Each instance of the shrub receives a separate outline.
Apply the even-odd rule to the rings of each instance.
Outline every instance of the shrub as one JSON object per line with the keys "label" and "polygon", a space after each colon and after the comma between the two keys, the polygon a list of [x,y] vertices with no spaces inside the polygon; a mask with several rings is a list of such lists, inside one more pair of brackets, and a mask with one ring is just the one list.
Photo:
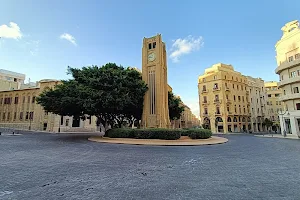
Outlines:
{"label": "shrub", "polygon": [[180,138],[182,130],[166,129],[135,129],[117,128],[115,129],[111,129],[111,130],[107,132],[106,136],[108,137],[115,138],[127,138],[146,139],[156,139],[171,140],[175,140]]}
{"label": "shrub", "polygon": [[207,129],[189,129],[188,132],[188,136],[192,139],[206,139],[211,137],[212,135],[212,134],[211,130]]}

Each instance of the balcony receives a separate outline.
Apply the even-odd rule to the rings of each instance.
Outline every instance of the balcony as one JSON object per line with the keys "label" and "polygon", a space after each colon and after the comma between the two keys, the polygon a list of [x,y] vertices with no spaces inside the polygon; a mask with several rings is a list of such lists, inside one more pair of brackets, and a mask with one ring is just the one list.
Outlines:
{"label": "balcony", "polygon": [[280,88],[284,86],[285,85],[291,84],[294,83],[299,83],[300,81],[300,76],[295,76],[297,77],[293,77],[285,80],[281,80],[278,84],[278,88]]}
{"label": "balcony", "polygon": [[215,112],[215,116],[221,116],[221,113],[219,112]]}
{"label": "balcony", "polygon": [[207,88],[206,90],[201,90],[201,94],[205,93],[209,93],[208,92]]}
{"label": "balcony", "polygon": [[246,95],[249,95],[249,91],[246,91]]}
{"label": "balcony", "polygon": [[275,73],[278,74],[279,74],[284,70],[294,67],[298,65],[300,65],[300,59],[296,59],[290,62],[286,61],[282,63],[276,68]]}
{"label": "balcony", "polygon": [[210,103],[207,101],[202,101],[203,106],[204,105],[208,105]]}
{"label": "balcony", "polygon": [[209,116],[208,113],[203,113],[203,117],[208,117]]}
{"label": "balcony", "polygon": [[230,99],[226,99],[226,103],[229,104],[233,103],[232,102]]}
{"label": "balcony", "polygon": [[225,87],[225,91],[230,91],[229,87]]}
{"label": "balcony", "polygon": [[220,104],[222,101],[219,99],[215,99],[214,102],[216,104]]}
{"label": "balcony", "polygon": [[294,93],[296,94],[292,94],[282,95],[280,98],[279,96],[279,101],[285,101],[297,99],[300,99],[300,93]]}
{"label": "balcony", "polygon": [[213,89],[214,93],[216,91],[220,91],[221,89],[221,87],[214,87]]}

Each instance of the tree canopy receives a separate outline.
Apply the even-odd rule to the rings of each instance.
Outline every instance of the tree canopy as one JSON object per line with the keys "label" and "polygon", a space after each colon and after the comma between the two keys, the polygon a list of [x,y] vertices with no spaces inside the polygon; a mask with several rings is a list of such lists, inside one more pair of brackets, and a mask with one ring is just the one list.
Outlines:
{"label": "tree canopy", "polygon": [[168,98],[169,112],[169,116],[170,120],[175,120],[180,118],[181,114],[184,110],[184,107],[180,98],[175,96],[174,95],[173,93],[169,91],[168,94]]}
{"label": "tree canopy", "polygon": [[86,115],[95,115],[101,123],[105,125],[109,124],[113,125],[116,121],[120,126],[126,118],[130,122],[141,119],[143,106],[143,100],[145,93],[148,89],[139,72],[134,69],[119,66],[114,63],[109,63],[101,67],[95,66],[84,67],[80,69],[68,67],[68,74],[72,75],[73,79],[63,81],[52,89],[48,89],[41,93],[37,100],[38,103],[43,106],[46,111],[61,115],[76,116],[84,117]]}

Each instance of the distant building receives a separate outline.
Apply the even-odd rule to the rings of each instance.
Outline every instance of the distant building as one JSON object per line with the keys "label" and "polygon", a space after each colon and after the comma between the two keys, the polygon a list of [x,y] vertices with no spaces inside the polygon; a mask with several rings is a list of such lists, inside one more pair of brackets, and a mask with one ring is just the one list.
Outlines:
{"label": "distant building", "polygon": [[265,82],[265,88],[267,92],[268,98],[267,104],[268,110],[268,115],[270,116],[270,120],[272,120],[274,125],[280,125],[279,113],[281,113],[284,109],[284,104],[280,99],[280,98],[282,94],[282,90],[278,88],[278,83],[274,81],[269,81],[271,82]]}
{"label": "distant building", "polygon": [[284,102],[285,108],[279,115],[282,134],[286,133],[291,134],[296,136],[300,136],[300,96],[300,31],[299,22],[295,20],[285,24],[281,29],[283,33],[281,39],[275,44],[276,52],[277,67],[275,71],[280,77],[280,81],[278,84],[278,88],[282,90],[283,94],[279,99]]}
{"label": "distant building", "polygon": [[201,124],[210,127],[213,132],[221,132],[225,133],[232,132],[246,132],[244,131],[260,132],[267,131],[264,122],[265,118],[269,118],[267,104],[268,99],[266,91],[264,87],[264,81],[260,78],[254,78],[250,76],[244,76],[239,72],[235,71],[232,65],[227,65],[222,63],[218,63],[205,70],[204,74],[199,76],[198,82],[199,100]]}
{"label": "distant building", "polygon": [[20,89],[22,84],[24,84],[25,76],[24,74],[14,72],[2,69],[0,69],[0,91],[8,90],[19,89]]}

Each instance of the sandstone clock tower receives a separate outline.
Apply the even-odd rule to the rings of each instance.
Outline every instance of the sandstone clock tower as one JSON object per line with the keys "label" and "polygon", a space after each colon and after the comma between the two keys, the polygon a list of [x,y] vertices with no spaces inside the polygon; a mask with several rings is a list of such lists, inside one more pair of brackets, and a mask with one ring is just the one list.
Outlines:
{"label": "sandstone clock tower", "polygon": [[142,119],[142,126],[146,128],[168,128],[170,124],[168,104],[168,95],[167,72],[166,45],[162,40],[161,34],[159,34],[150,38],[143,38],[142,59],[142,78],[147,84],[149,88],[144,97],[144,105]]}

